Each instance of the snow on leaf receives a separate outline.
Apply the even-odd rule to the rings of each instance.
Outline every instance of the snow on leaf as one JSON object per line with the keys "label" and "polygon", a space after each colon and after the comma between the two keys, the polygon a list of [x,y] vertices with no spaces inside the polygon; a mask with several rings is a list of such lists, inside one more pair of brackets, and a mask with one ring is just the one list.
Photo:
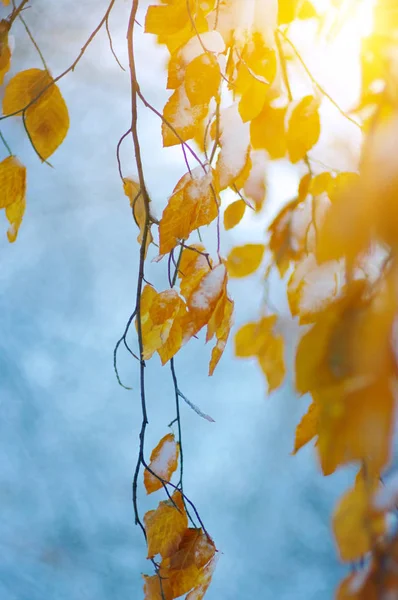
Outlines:
{"label": "snow on leaf", "polygon": [[[174,435],[170,433],[163,437],[151,453],[149,467],[150,469],[165,481],[170,481],[172,475],[178,467],[179,445],[175,441]],[[148,470],[144,470],[144,484],[148,495],[149,494],[163,487],[162,482],[153,475]]]}
{"label": "snow on leaf", "polygon": [[181,495],[179,491],[175,491],[172,497],[172,501],[170,500],[160,502],[157,509],[147,512],[144,517],[145,530],[147,534],[148,558],[152,558],[159,554],[163,558],[167,558],[173,555],[178,548],[188,524],[188,520]]}
{"label": "snow on leaf", "polygon": [[185,600],[203,600],[204,597],[210,585],[215,568],[217,563],[218,558],[216,555],[204,568],[201,572],[198,580],[194,589],[190,591]]}
{"label": "snow on leaf", "polygon": [[184,248],[180,262],[178,274],[181,281],[180,284],[180,290],[185,299],[188,299],[193,291],[197,286],[200,281],[211,269],[211,262],[208,256],[205,255],[205,249],[203,245],[199,244],[194,244]]}
{"label": "snow on leaf", "polygon": [[182,83],[173,93],[166,104],[163,113],[164,120],[162,123],[162,129],[163,143],[164,147],[172,146],[193,138],[202,121],[205,117],[208,111],[208,106],[205,104],[192,106],[187,95],[184,85]]}
{"label": "snow on leaf", "polygon": [[262,261],[265,250],[265,246],[261,244],[247,244],[243,246],[238,246],[232,249],[228,256],[227,265],[228,272],[231,277],[244,277],[250,275],[258,269]]}
{"label": "snow on leaf", "polygon": [[253,200],[255,209],[257,211],[261,210],[266,196],[266,183],[265,179],[266,175],[267,157],[265,151],[261,150],[250,150],[251,169],[249,175],[243,187],[245,196]]}
{"label": "snow on leaf", "polygon": [[205,273],[187,298],[188,312],[185,330],[185,341],[197,333],[202,327],[208,323],[211,318],[213,313],[216,308],[220,298],[224,292],[227,275],[225,265],[221,263]]}
{"label": "snow on leaf", "polygon": [[213,180],[213,172],[204,173],[202,169],[198,168],[192,171],[192,178],[188,172],[179,181],[163,213],[159,226],[160,254],[166,254],[176,246],[179,240],[186,240],[193,231],[199,227],[210,224],[218,215],[218,202]]}
{"label": "snow on leaf", "polygon": [[236,104],[235,104],[221,111],[220,120],[220,143],[221,149],[217,159],[216,170],[219,180],[220,191],[232,185],[244,169],[247,163],[250,144],[250,132],[248,123],[243,123]]}
{"label": "snow on leaf", "polygon": [[246,208],[246,203],[242,200],[237,200],[231,204],[227,207],[224,213],[224,226],[225,230],[229,230],[236,226],[240,222],[244,215]]}
{"label": "snow on leaf", "polygon": [[287,139],[287,149],[291,162],[295,163],[304,158],[306,154],[318,141],[320,134],[320,119],[318,109],[318,101],[312,96],[305,96],[294,109],[288,122]]}

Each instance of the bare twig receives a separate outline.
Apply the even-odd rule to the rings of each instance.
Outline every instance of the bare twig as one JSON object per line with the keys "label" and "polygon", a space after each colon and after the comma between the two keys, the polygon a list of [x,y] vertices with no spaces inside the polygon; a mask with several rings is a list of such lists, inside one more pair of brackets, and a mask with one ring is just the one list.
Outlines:
{"label": "bare twig", "polygon": [[49,70],[48,66],[39,46],[38,45],[31,31],[23,17],[22,14],[19,14],[19,19],[22,23],[27,33],[27,34],[36,50],[46,71],[49,72]]}
{"label": "bare twig", "polygon": [[113,42],[109,26],[109,13],[108,15],[105,22],[105,24],[106,30],[109,42],[110,49],[113,56],[119,67],[124,71],[126,71],[126,70],[121,63],[118,57],[117,56],[113,46]]}
{"label": "bare twig", "polygon": [[9,26],[11,27],[15,20],[20,14],[21,12],[25,7],[29,0],[23,0],[17,8],[14,3],[14,8],[8,19]]}

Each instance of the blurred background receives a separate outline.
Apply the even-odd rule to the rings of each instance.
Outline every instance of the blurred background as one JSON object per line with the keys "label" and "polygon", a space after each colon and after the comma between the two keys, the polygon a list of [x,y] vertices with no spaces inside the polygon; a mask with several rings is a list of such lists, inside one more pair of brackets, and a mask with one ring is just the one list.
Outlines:
{"label": "blurred background", "polygon": [[[51,160],[54,169],[40,163],[27,141],[19,118],[2,122],[2,132],[28,170],[27,210],[16,244],[7,244],[5,215],[0,216],[0,244],[3,258],[0,291],[1,452],[0,459],[0,600],[133,600],[143,598],[141,573],[151,573],[141,532],[134,524],[131,488],[141,422],[137,364],[120,351],[120,375],[132,392],[118,386],[113,370],[113,348],[133,308],[138,260],[137,230],[117,172],[115,145],[130,123],[129,77],[115,63],[104,31],[100,32],[75,70],[59,83],[69,108],[71,127],[66,140]],[[181,391],[216,421],[212,424],[198,417],[185,403],[182,407],[186,493],[193,499],[221,554],[207,600],[255,599],[304,600],[332,599],[336,583],[345,570],[338,562],[330,530],[330,514],[336,501],[353,477],[346,470],[328,478],[321,477],[312,445],[291,457],[295,427],[308,402],[295,396],[290,375],[282,389],[267,398],[265,383],[255,363],[234,359],[230,343],[212,379],[207,376],[210,349],[194,339],[175,359]],[[71,1],[34,0],[24,15],[54,75],[68,67],[105,12],[108,0]],[[158,216],[185,166],[180,149],[162,150],[159,120],[147,111],[140,110],[140,130],[147,182]],[[349,34],[340,36],[320,59],[306,46],[307,34],[304,28],[300,46],[316,76],[345,108],[353,104],[359,80],[353,50],[358,42]],[[259,216],[247,215],[238,229],[222,234],[222,253],[238,242],[263,241],[265,226],[279,205],[295,195],[301,172],[281,161],[269,167],[267,203]],[[315,159],[339,169],[355,168],[359,145],[358,132],[326,102],[322,139],[312,154]],[[147,455],[167,430],[167,425],[174,417],[174,399],[169,368],[154,358],[147,367],[149,425],[146,446]],[[161,110],[165,102],[165,51],[138,27],[136,44],[141,88],[149,100]],[[230,288],[236,303],[236,326],[257,317],[263,293],[261,274],[233,283]],[[12,72],[42,65],[22,26],[16,22]],[[119,60],[127,67],[125,44],[129,1],[118,0],[109,22]],[[297,331],[288,319],[282,284],[273,278],[270,297],[280,310],[290,355]],[[160,289],[166,285],[166,265],[149,263],[146,277]],[[128,139],[122,150],[124,176],[136,176],[132,146]],[[163,498],[161,492],[148,499],[139,491],[142,514]],[[142,1],[138,21],[143,24],[146,3]]]}

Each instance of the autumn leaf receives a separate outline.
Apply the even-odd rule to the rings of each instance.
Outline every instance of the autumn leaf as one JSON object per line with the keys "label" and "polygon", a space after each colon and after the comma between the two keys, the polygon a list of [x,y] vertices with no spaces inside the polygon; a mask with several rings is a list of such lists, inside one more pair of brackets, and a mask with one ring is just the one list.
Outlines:
{"label": "autumn leaf", "polygon": [[284,341],[282,336],[273,334],[269,336],[267,344],[259,352],[257,356],[259,364],[268,382],[268,394],[279,387],[283,382],[286,374],[284,358]]}
{"label": "autumn leaf", "polygon": [[240,222],[244,215],[246,208],[246,203],[242,200],[237,200],[231,204],[227,207],[224,213],[224,226],[225,230],[229,230],[236,226]]}
{"label": "autumn leaf", "polygon": [[158,554],[163,558],[167,558],[173,555],[178,548],[188,524],[188,519],[185,510],[181,494],[179,491],[175,491],[172,496],[172,500],[163,501],[159,503],[158,508],[150,511],[145,514],[144,519],[145,528],[147,536],[148,552],[148,558],[152,558]]}
{"label": "autumn leaf", "polygon": [[171,569],[178,570],[185,569],[193,564],[199,569],[202,569],[213,557],[216,550],[213,541],[205,534],[201,528],[188,528],[185,532],[177,551],[170,558],[169,568]]}
{"label": "autumn leaf", "polygon": [[[140,186],[138,182],[130,178],[123,178],[123,187],[125,195],[129,198],[130,204],[135,222],[139,229],[139,234],[136,241],[141,245],[143,240],[145,230],[147,222],[147,218],[144,198],[140,190]],[[146,245],[145,256],[149,246],[153,241],[153,237],[150,229],[151,223],[149,223],[146,241]]]}
{"label": "autumn leaf", "polygon": [[190,591],[185,600],[202,600],[208,589],[210,585],[212,578],[217,562],[217,557],[214,557],[205,567],[201,572],[198,579],[196,583],[196,587]]}
{"label": "autumn leaf", "polygon": [[260,211],[262,209],[266,196],[266,179],[267,159],[266,152],[262,150],[251,150],[250,155],[250,160],[251,166],[249,174],[243,186],[244,196],[250,199],[254,202],[254,208],[256,212]]}
{"label": "autumn leaf", "polygon": [[250,128],[250,132],[251,142],[253,149],[261,149],[266,150],[271,159],[279,159],[285,157],[287,150],[287,145],[285,129],[285,120],[287,109],[286,107],[280,108],[274,108],[269,105],[265,105],[259,115],[251,121]]}
{"label": "autumn leaf", "polygon": [[216,346],[213,348],[209,368],[209,376],[213,375],[215,369],[223,353],[227,343],[232,325],[233,312],[234,308],[234,302],[228,298],[226,293],[223,300],[223,312],[222,319],[216,330],[216,335],[217,339]]}
{"label": "autumn leaf", "polygon": [[8,115],[19,114],[25,107],[24,121],[28,135],[35,149],[41,158],[45,160],[50,157],[63,141],[69,129],[69,116],[67,107],[59,89],[48,72],[38,69],[30,69],[16,74],[10,81],[5,90],[3,101],[3,114]]}
{"label": "autumn leaf", "polygon": [[318,111],[318,101],[312,96],[305,96],[294,109],[289,119],[287,133],[287,149],[291,162],[295,163],[304,158],[306,154],[318,141],[320,134],[320,119]]}
{"label": "autumn leaf", "polygon": [[185,75],[185,90],[188,98],[192,106],[201,105],[208,105],[212,97],[217,95],[221,80],[220,66],[215,56],[211,54],[207,53],[197,57],[188,64]]}
{"label": "autumn leaf", "polygon": [[0,188],[2,192],[0,198],[0,208],[5,208],[6,216],[10,224],[7,234],[9,242],[15,242],[24,213],[26,204],[26,169],[15,156],[9,156],[0,163]]}
{"label": "autumn leaf", "polygon": [[143,575],[144,583],[144,600],[172,600],[173,598],[172,592],[170,584],[166,578],[161,578],[160,574],[151,576]]}
{"label": "autumn leaf", "polygon": [[199,227],[210,224],[218,215],[218,201],[214,183],[212,170],[206,173],[199,167],[184,175],[177,184],[160,220],[159,231],[160,250],[161,254],[166,254],[176,246],[179,240],[186,240],[193,231]]}
{"label": "autumn leaf", "polygon": [[[172,475],[178,467],[179,448],[179,444],[175,442],[174,435],[170,433],[163,437],[151,453],[149,467],[157,475],[164,481],[170,481]],[[144,472],[144,484],[148,495],[149,494],[164,487],[162,481],[156,477],[149,471],[146,470]]]}
{"label": "autumn leaf", "polygon": [[296,454],[299,450],[316,436],[318,432],[318,417],[319,411],[318,407],[315,402],[312,402],[309,407],[307,412],[305,413],[300,422],[297,426],[296,431],[294,447],[293,454]]}
{"label": "autumn leaf", "polygon": [[261,264],[265,250],[265,246],[261,244],[245,244],[247,245],[234,247],[229,254],[227,260],[227,266],[228,272],[231,277],[244,277],[249,275],[256,271]]}
{"label": "autumn leaf", "polygon": [[182,296],[187,300],[191,295],[193,291],[197,286],[202,278],[212,269],[212,263],[203,245],[199,244],[194,244],[189,246],[185,246],[182,253],[178,272],[178,276],[180,279],[180,291]]}
{"label": "autumn leaf", "polygon": [[208,113],[208,106],[205,104],[191,106],[184,84],[179,87],[175,90],[164,107],[163,116],[164,120],[162,124],[163,147],[168,147],[184,142],[193,138],[202,121]]}
{"label": "autumn leaf", "polygon": [[189,311],[187,319],[186,335],[190,337],[198,332],[202,327],[208,323],[212,315],[225,288],[225,283],[227,275],[226,269],[223,263],[221,263],[207,272],[203,276],[187,298],[187,304]]}
{"label": "autumn leaf", "polygon": [[377,481],[368,483],[361,473],[357,476],[355,486],[344,495],[337,506],[333,516],[333,529],[341,559],[344,561],[354,561],[359,559],[363,556],[372,548],[373,540],[375,539],[385,531],[385,521],[384,516],[373,516],[370,507],[370,500],[372,492],[378,484]]}

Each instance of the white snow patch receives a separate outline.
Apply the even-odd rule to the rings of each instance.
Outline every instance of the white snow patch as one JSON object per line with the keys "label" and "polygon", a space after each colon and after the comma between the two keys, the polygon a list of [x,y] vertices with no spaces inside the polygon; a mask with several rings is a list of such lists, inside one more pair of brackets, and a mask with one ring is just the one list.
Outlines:
{"label": "white snow patch", "polygon": [[208,310],[213,302],[214,302],[221,293],[226,274],[226,267],[221,263],[209,272],[201,281],[196,291],[192,295],[190,299],[190,307],[195,309],[204,310]]}
{"label": "white snow patch", "polygon": [[221,136],[220,134],[221,150],[218,159],[217,167],[220,175],[220,184],[221,188],[227,187],[240,173],[243,169],[246,163],[248,150],[250,143],[250,123],[243,123],[239,113],[237,102],[222,111],[220,117]]}
{"label": "white snow patch", "polygon": [[160,453],[151,463],[151,468],[154,472],[160,476],[168,476],[171,469],[171,465],[176,459],[177,452],[177,448],[176,444],[174,440],[168,439],[163,444]]}
{"label": "white snow patch", "polygon": [[186,65],[196,58],[204,53],[203,47],[209,52],[218,54],[222,54],[225,50],[225,43],[220,33],[214,30],[214,31],[205,32],[200,34],[200,39],[196,36],[192,37],[182,49],[181,52],[181,59]]}

